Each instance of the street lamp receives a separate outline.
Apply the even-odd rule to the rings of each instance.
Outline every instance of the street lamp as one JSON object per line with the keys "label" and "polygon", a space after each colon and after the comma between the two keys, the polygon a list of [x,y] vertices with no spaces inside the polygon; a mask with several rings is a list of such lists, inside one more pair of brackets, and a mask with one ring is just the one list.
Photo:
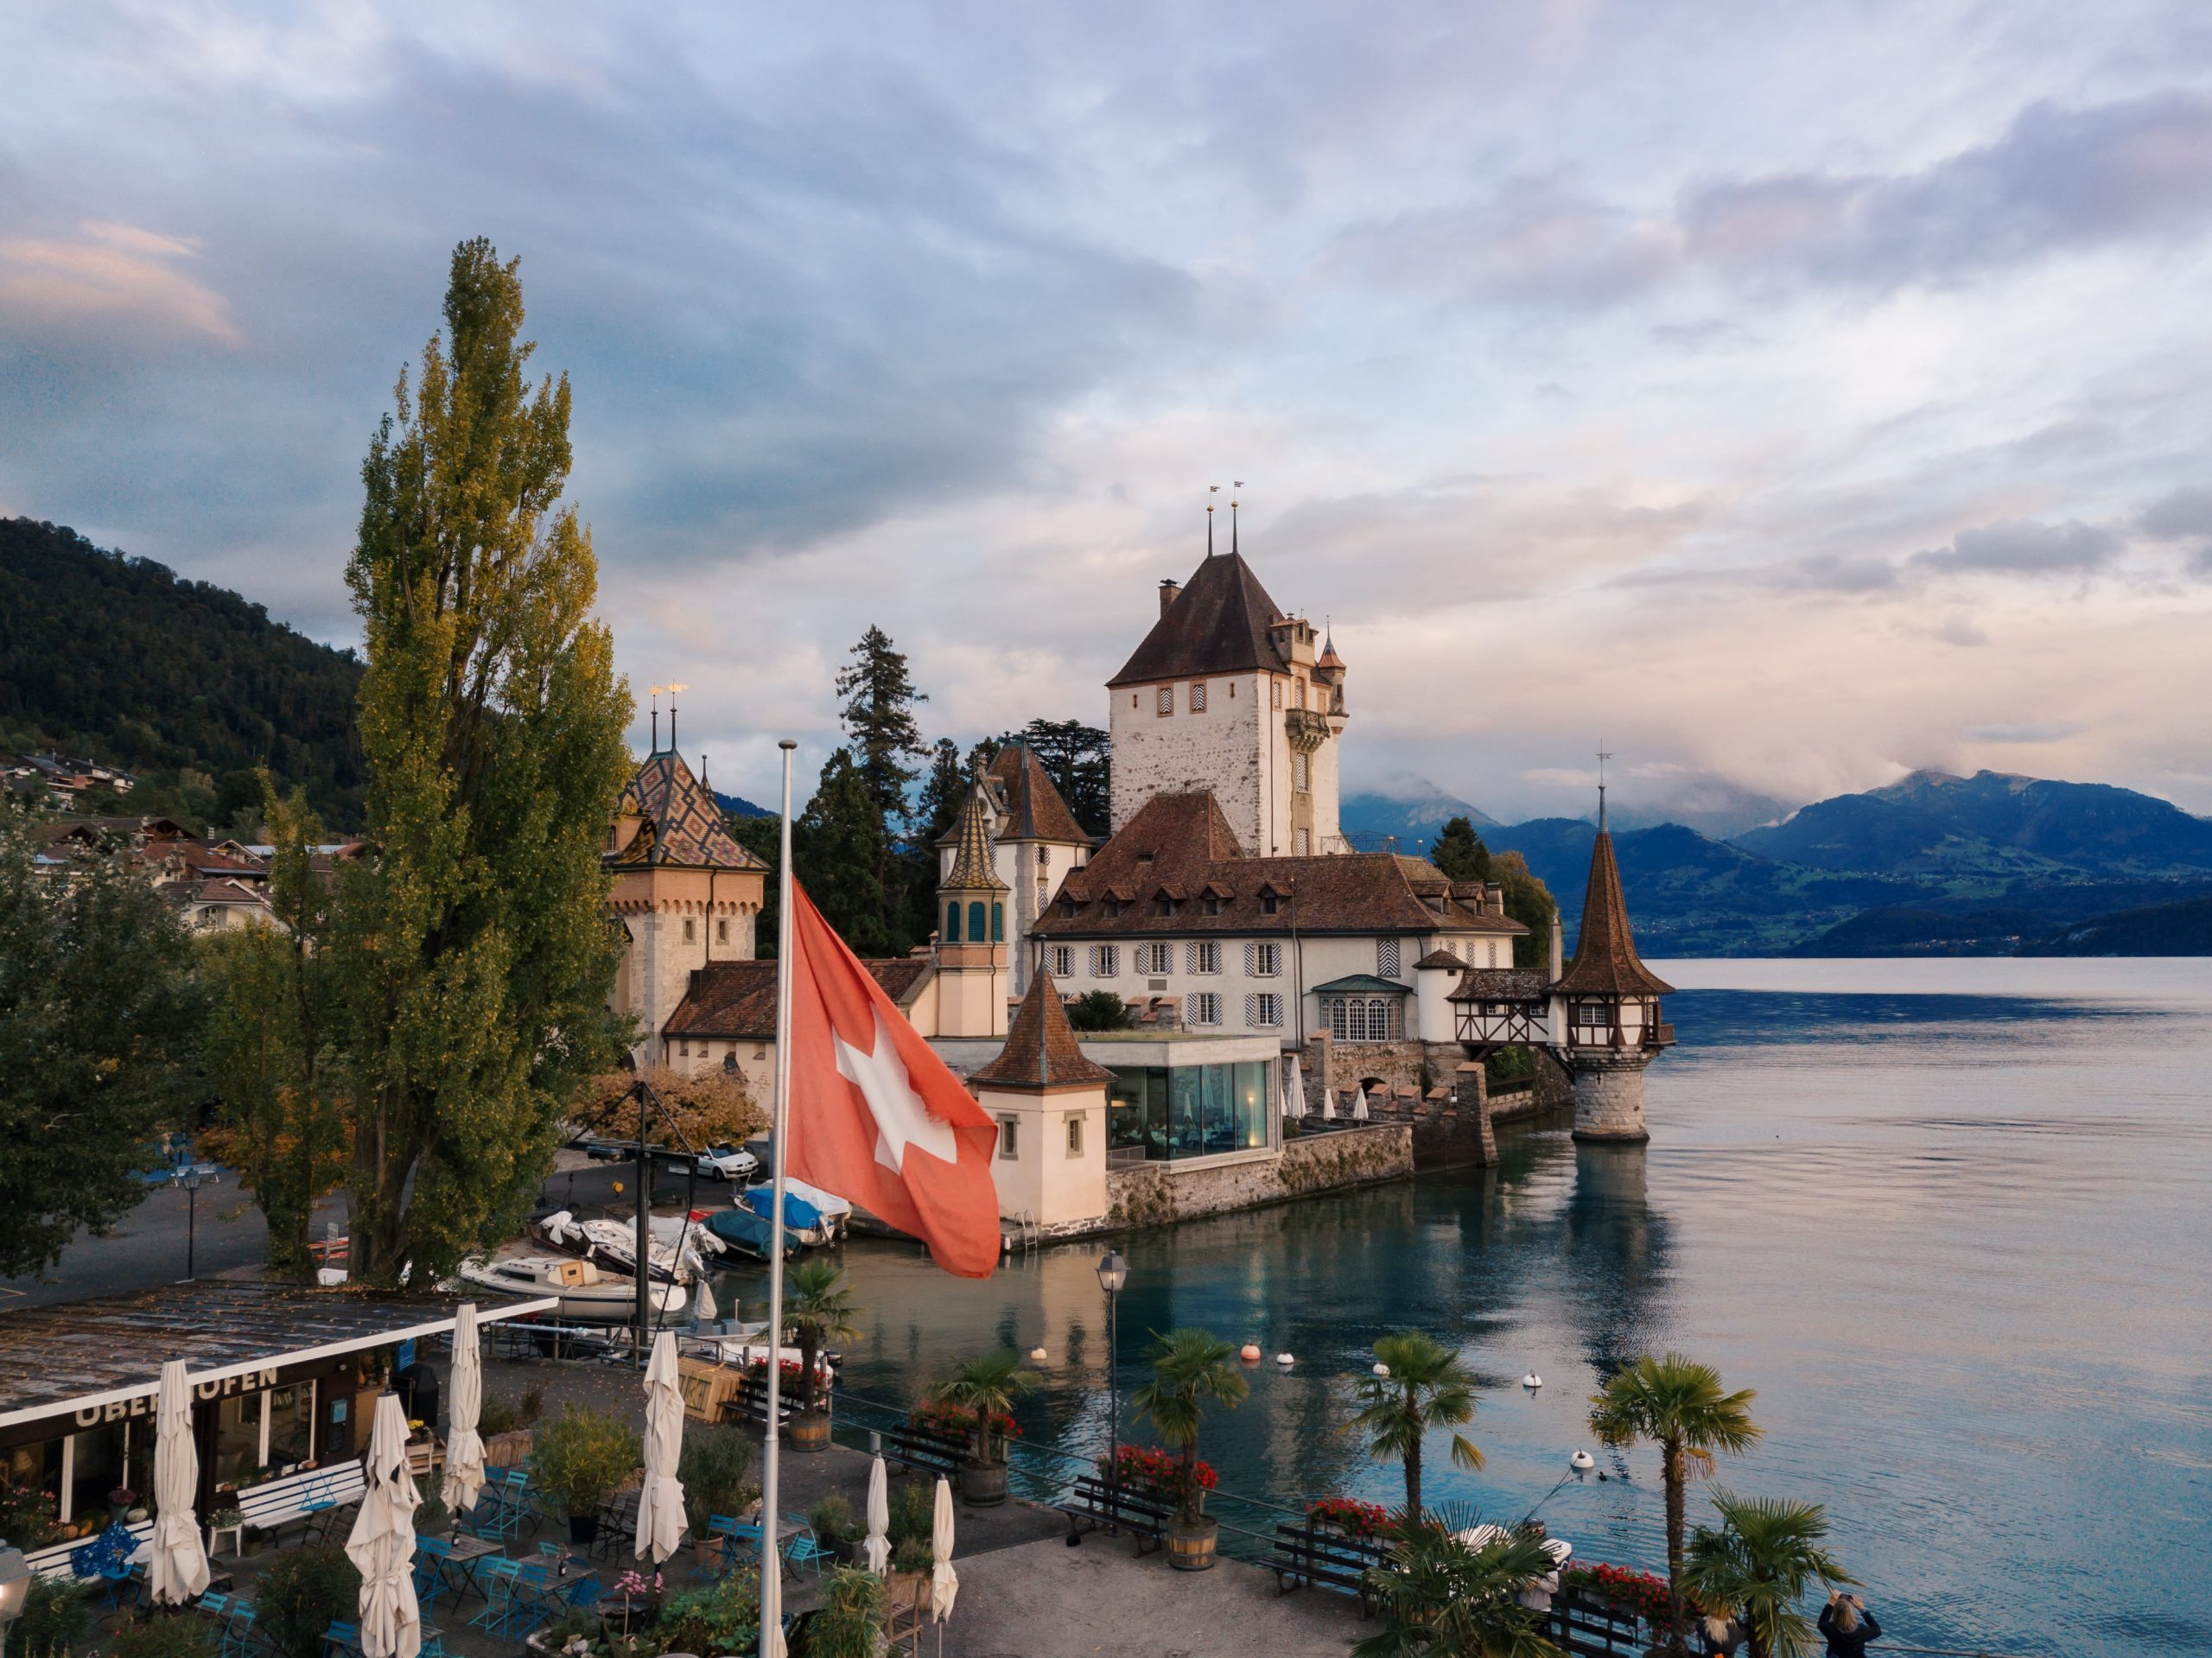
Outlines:
{"label": "street lamp", "polygon": [[25,1610],[32,1575],[21,1550],[0,1541],[0,1652],[3,1654],[9,1629]]}
{"label": "street lamp", "polygon": [[1107,1301],[1109,1322],[1109,1509],[1118,1518],[1119,1475],[1117,1299],[1128,1280],[1128,1271],[1127,1261],[1111,1248],[1096,1265],[1097,1276]]}
{"label": "street lamp", "polygon": [[219,1184],[219,1171],[214,1165],[189,1164],[179,1166],[172,1175],[172,1184],[186,1190],[188,1195],[188,1270],[185,1283],[195,1280],[196,1232],[196,1195],[199,1189]]}

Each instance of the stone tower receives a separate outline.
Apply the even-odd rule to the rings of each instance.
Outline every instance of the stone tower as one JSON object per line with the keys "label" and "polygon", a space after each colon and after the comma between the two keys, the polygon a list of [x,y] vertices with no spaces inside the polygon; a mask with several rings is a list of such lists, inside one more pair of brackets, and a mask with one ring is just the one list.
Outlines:
{"label": "stone tower", "polygon": [[1637,954],[1600,791],[1599,817],[1574,957],[1550,988],[1553,1041],[1547,1047],[1572,1075],[1575,1103],[1573,1138],[1580,1141],[1642,1142],[1649,1139],[1643,1110],[1643,1070],[1674,1039],[1672,1027],[1662,1021],[1660,998],[1674,989],[1643,966]]}
{"label": "stone tower", "polygon": [[[1031,952],[1026,946],[1032,930],[1043,917],[1063,878],[1087,861],[1092,839],[1078,824],[1036,754],[1023,741],[1008,741],[986,770],[982,779],[990,814],[987,827],[994,870],[1008,887],[1005,930],[1011,982],[1009,994],[1019,998],[1028,988]],[[938,842],[941,880],[949,876],[958,854],[963,829],[957,822]]]}
{"label": "stone tower", "polygon": [[1006,905],[1011,889],[995,871],[989,829],[993,809],[982,777],[974,779],[954,831],[956,839],[950,867],[941,880],[938,896],[942,923],[936,954],[938,994],[938,1035],[944,1037],[1004,1036],[1007,1031],[1008,963]]}
{"label": "stone tower", "polygon": [[1338,822],[1338,740],[1346,721],[1344,664],[1306,619],[1284,613],[1265,590],[1236,545],[1224,556],[1211,549],[1187,583],[1161,582],[1160,617],[1136,651],[1109,683],[1112,768],[1111,829],[1116,832],[1156,794],[1212,792],[1241,845],[1259,857],[1346,852]]}

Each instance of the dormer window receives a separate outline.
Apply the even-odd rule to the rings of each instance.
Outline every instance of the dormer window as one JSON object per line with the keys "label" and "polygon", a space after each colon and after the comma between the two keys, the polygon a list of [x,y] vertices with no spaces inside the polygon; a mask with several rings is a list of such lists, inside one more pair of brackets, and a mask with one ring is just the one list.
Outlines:
{"label": "dormer window", "polygon": [[1262,889],[1260,894],[1261,909],[1263,914],[1273,915],[1278,912],[1280,899],[1275,890],[1271,887]]}
{"label": "dormer window", "polygon": [[1073,918],[1077,913],[1078,905],[1072,899],[1063,899],[1058,907],[1060,918],[1065,919]]}
{"label": "dormer window", "polygon": [[1173,917],[1176,905],[1172,899],[1163,893],[1154,899],[1154,913],[1160,917]]}
{"label": "dormer window", "polygon": [[1209,893],[1202,899],[1202,912],[1207,917],[1218,917],[1221,912],[1221,901],[1218,897]]}
{"label": "dormer window", "polygon": [[1103,901],[1103,912],[1108,918],[1117,918],[1121,912],[1121,900],[1109,895]]}

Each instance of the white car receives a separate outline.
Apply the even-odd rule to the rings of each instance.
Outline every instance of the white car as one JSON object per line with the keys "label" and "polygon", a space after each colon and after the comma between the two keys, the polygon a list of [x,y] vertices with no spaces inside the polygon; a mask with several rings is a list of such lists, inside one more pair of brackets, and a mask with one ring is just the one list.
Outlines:
{"label": "white car", "polygon": [[[723,1181],[745,1179],[753,1174],[759,1168],[758,1159],[744,1149],[725,1146],[711,1146],[700,1151],[692,1161],[697,1174],[703,1178]],[[680,1155],[666,1162],[666,1166],[671,1172],[685,1172],[685,1161]]]}

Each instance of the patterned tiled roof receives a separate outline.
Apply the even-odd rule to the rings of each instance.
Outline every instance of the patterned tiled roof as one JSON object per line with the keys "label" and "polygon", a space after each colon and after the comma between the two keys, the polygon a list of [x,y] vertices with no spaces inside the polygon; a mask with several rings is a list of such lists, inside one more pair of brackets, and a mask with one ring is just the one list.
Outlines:
{"label": "patterned tiled roof", "polygon": [[1019,1007],[1001,1053],[968,1078],[971,1083],[1012,1087],[1041,1088],[1109,1083],[1114,1073],[1088,1059],[1081,1051],[1050,974],[1039,969]]}
{"label": "patterned tiled roof", "polygon": [[957,848],[950,870],[940,883],[940,890],[955,891],[1005,892],[1008,889],[994,867],[988,825],[991,807],[981,777],[973,780],[955,829]]}
{"label": "patterned tiled roof", "polygon": [[766,865],[728,835],[718,804],[677,753],[664,750],[646,757],[625,788],[616,812],[617,819],[635,816],[642,820],[626,843],[610,851],[607,861],[614,867],[666,866],[703,868],[766,870]]}
{"label": "patterned tiled roof", "polygon": [[1595,840],[1574,956],[1555,988],[1561,994],[1591,995],[1659,995],[1672,993],[1673,988],[1649,971],[1637,956],[1611,835],[1601,829]]}

